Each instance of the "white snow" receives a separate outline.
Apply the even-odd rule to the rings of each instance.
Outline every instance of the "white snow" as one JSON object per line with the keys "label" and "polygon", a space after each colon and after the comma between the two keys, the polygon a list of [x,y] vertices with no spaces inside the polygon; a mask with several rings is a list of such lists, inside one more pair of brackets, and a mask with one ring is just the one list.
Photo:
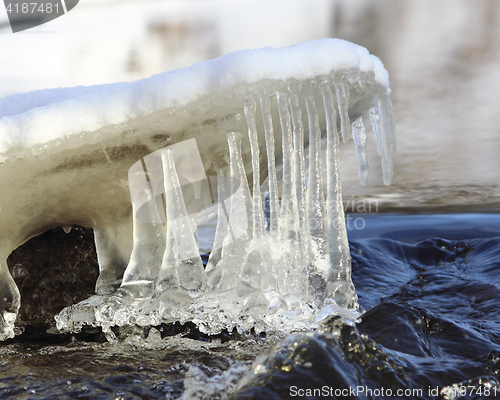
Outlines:
{"label": "white snow", "polygon": [[333,71],[357,69],[363,72],[375,72],[375,81],[388,88],[388,75],[379,59],[371,54],[364,48],[339,39],[322,39],[293,45],[281,49],[267,48],[256,50],[244,50],[178,70],[155,75],[150,78],[130,83],[118,83],[95,86],[45,90],[13,95],[0,100],[0,153],[14,146],[28,147],[82,132],[93,132],[107,125],[124,123],[139,116],[144,116],[165,108],[184,105],[211,93],[225,90],[235,85],[268,79],[285,81],[290,78],[301,80],[329,74]]}

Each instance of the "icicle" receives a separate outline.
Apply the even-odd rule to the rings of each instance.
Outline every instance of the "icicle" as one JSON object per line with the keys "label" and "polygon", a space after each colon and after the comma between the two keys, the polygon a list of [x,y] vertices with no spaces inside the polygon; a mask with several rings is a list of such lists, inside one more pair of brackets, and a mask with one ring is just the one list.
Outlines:
{"label": "icicle", "polygon": [[228,234],[230,234],[228,227],[229,217],[229,211],[228,213],[229,205],[228,196],[229,188],[226,188],[226,182],[230,181],[223,174],[221,170],[217,170],[217,221],[212,251],[210,253],[209,259],[206,267],[206,271],[209,276],[209,286],[217,286],[220,276],[214,280],[210,274],[215,268],[220,259],[221,259],[224,240]]}
{"label": "icicle", "polygon": [[119,240],[128,234],[128,227],[125,223],[124,225],[111,229],[102,228],[94,229],[94,236],[98,263],[100,272],[95,286],[97,295],[108,295],[116,291],[121,283],[125,269],[128,263],[128,255],[124,254]]}
{"label": "icicle", "polygon": [[178,273],[178,268],[179,262],[176,241],[172,230],[167,223],[166,230],[166,249],[164,255],[162,264],[160,268],[158,279],[156,287],[156,291],[159,295],[170,290],[179,289],[181,286]]}
{"label": "icicle", "polygon": [[[250,224],[252,212],[252,201],[245,172],[241,151],[241,144],[242,134],[234,132],[227,133],[230,157],[230,193],[226,192],[223,176],[219,175],[218,185],[219,195],[219,215],[218,224],[222,223],[222,227],[216,226],[221,236],[227,232],[223,239],[220,258],[214,268],[215,257],[210,267],[209,285],[220,290],[227,290],[235,288],[240,279],[240,272],[245,260],[247,248],[252,237],[252,228]],[[228,216],[225,222],[221,218],[221,208],[223,214]],[[216,242],[220,243],[220,236]]]}
{"label": "icicle", "polygon": [[294,169],[292,134],[290,123],[290,115],[287,102],[286,95],[281,93],[277,95],[278,97],[278,106],[282,131],[283,163],[283,169],[281,211],[279,219],[279,227],[280,235],[283,245],[287,246],[287,253],[278,263],[276,270],[278,284],[281,295],[286,295],[290,293],[297,295],[304,294],[304,271],[300,262],[301,256],[301,249],[299,239],[300,226],[297,210],[297,199],[295,191],[295,181],[292,176]]}
{"label": "icicle", "polygon": [[[194,293],[199,294],[205,285],[206,277],[192,225],[186,209],[181,187],[175,166],[173,154],[171,150],[161,151],[165,185],[167,228],[170,232],[166,235],[172,234],[175,242],[175,246],[170,238],[164,257],[164,262],[161,268],[172,269],[171,263],[174,262],[177,269],[177,276],[180,287]],[[168,254],[174,252],[174,254]]]}
{"label": "icicle", "polygon": [[275,149],[273,123],[271,115],[270,102],[269,97],[263,96],[260,100],[265,133],[268,167],[269,197],[270,224],[269,222],[270,233],[276,231],[278,226],[278,198],[277,179],[275,161]]}
{"label": "icicle", "polygon": [[384,182],[387,186],[392,182],[393,174],[393,165],[396,153],[395,124],[392,103],[388,94],[384,93],[378,98],[378,107],[379,125],[381,133],[382,155],[382,165]]}
{"label": "icicle", "polygon": [[[370,118],[377,144],[378,153],[382,156],[382,163],[383,179],[385,184],[388,185],[392,182],[393,174],[393,161],[395,157],[395,141],[394,118],[392,114],[392,104],[390,103],[390,99],[383,102],[379,99],[377,102],[379,106],[370,109]],[[386,110],[383,117],[380,107],[385,107]]]}
{"label": "icicle", "polygon": [[336,132],[336,115],[332,93],[326,79],[321,85],[324,102],[327,132],[327,223],[331,269],[328,276],[324,299],[332,298],[338,306],[353,309],[357,309],[357,298],[351,278],[351,260],[345,224],[345,219],[342,199],[339,169],[339,149],[338,136]]}
{"label": "icicle", "polygon": [[369,114],[372,127],[376,141],[378,154],[382,156],[383,154],[382,133],[382,129],[380,120],[379,109],[376,107],[369,110]]}
{"label": "icicle", "polygon": [[392,181],[393,177],[393,160],[389,160],[384,157],[382,157],[382,164],[383,176],[384,184],[386,185],[390,185]]}
{"label": "icicle", "polygon": [[340,117],[341,123],[341,130],[344,144],[348,142],[351,135],[351,126],[349,116],[349,90],[346,86],[346,84],[343,80],[339,80],[341,81],[335,83],[335,87]]}
{"label": "icicle", "polygon": [[[230,157],[231,189],[230,203],[231,215],[235,214],[237,209],[240,213],[239,218],[235,215],[233,221],[239,227],[249,227],[248,221],[251,221],[252,209],[252,200],[243,161],[241,148],[242,134],[238,132],[227,133]],[[243,206],[247,212],[242,213]],[[240,193],[240,197],[236,196],[236,193]],[[251,231],[249,231],[249,239],[251,236]]]}
{"label": "icicle", "polygon": [[311,259],[311,237],[309,231],[309,223],[306,205],[305,163],[304,154],[304,130],[302,122],[302,112],[299,105],[299,99],[294,93],[289,100],[292,117],[294,137],[293,136],[294,146],[294,162],[295,188],[297,205],[298,219],[298,225],[297,229],[300,233],[301,259],[301,264],[305,266],[309,266]]}
{"label": "icicle", "polygon": [[218,173],[217,186],[218,216],[213,248],[209,258],[206,270],[208,275],[208,284],[213,289],[221,287],[228,289],[234,287],[237,283],[239,277],[240,265],[233,264],[243,259],[242,252],[245,248],[246,244],[249,239],[248,235],[249,225],[245,220],[240,219],[241,215],[246,215],[247,209],[241,186],[234,194],[230,189],[235,187],[236,178],[226,176],[219,169]]}
{"label": "icicle", "polygon": [[360,181],[362,185],[366,185],[369,173],[369,169],[367,157],[366,142],[366,131],[362,121],[362,116],[353,123],[353,137],[356,148],[358,158],[359,162],[359,175]]}
{"label": "icicle", "polygon": [[309,219],[309,224],[310,234],[318,247],[321,253],[325,251],[326,242],[324,224],[324,201],[322,188],[321,171],[321,150],[320,145],[321,137],[321,133],[319,125],[319,118],[314,100],[312,96],[305,99],[309,122],[309,167],[307,197],[307,212]]}
{"label": "icicle", "polygon": [[[279,93],[277,97],[281,128],[282,130],[282,147],[283,151],[282,162],[283,167],[281,207],[280,214],[283,215],[292,212],[293,205],[292,201],[293,189],[293,183],[292,176],[293,164],[291,156],[292,152],[292,132],[290,122],[290,115],[287,102],[286,95]],[[280,215],[280,222],[282,219]]]}
{"label": "icicle", "polygon": [[125,288],[135,298],[143,298],[152,295],[165,249],[165,232],[158,210],[158,205],[154,197],[150,183],[146,178],[142,163],[138,162],[132,166],[129,172],[129,185],[132,204],[133,219],[134,245],[130,260],[124,274],[120,292],[115,295],[122,295]]}
{"label": "icicle", "polygon": [[175,165],[173,154],[171,150],[167,149],[161,152],[161,157],[163,165],[165,188],[166,207],[167,225],[169,225],[175,237],[177,246],[178,255],[180,260],[186,260],[195,258],[199,258],[199,252],[193,232],[190,219],[187,213],[182,191]]}
{"label": "icicle", "polygon": [[302,123],[302,113],[299,105],[299,101],[297,95],[291,95],[289,99],[290,106],[293,126],[293,133],[294,175],[296,196],[297,200],[298,212],[300,220],[300,226],[305,228],[307,225],[307,221],[305,201],[305,165],[303,144],[304,138],[304,131]]}
{"label": "icicle", "polygon": [[258,140],[256,122],[255,120],[256,106],[255,100],[250,96],[246,101],[244,109],[248,127],[248,132],[251,149],[253,180],[253,208],[252,212],[253,216],[253,237],[257,239],[263,237],[264,233],[264,221],[262,211],[262,199],[260,189],[260,160],[259,153],[260,155]]}
{"label": "icicle", "polygon": [[383,131],[383,143],[384,155],[387,160],[394,160],[396,153],[395,123],[394,118],[392,103],[389,94],[385,93],[380,96],[379,101],[379,106],[381,123]]}

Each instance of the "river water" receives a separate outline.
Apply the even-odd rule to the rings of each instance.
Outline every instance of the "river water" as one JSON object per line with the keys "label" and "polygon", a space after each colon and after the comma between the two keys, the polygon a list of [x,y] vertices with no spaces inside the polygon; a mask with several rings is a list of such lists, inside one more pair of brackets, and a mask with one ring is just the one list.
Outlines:
{"label": "river water", "polygon": [[[354,282],[361,307],[366,311],[354,325],[348,325],[335,318],[324,322],[316,331],[290,334],[242,335],[225,333],[211,338],[198,332],[194,325],[164,325],[150,329],[128,328],[117,332],[120,343],[109,344],[100,331],[89,329],[74,336],[45,333],[46,325],[26,326],[24,334],[0,346],[0,399],[160,399],[195,398],[214,399],[235,398],[239,399],[336,398],[460,398],[500,398],[499,374],[500,370],[500,276],[498,265],[500,258],[500,216],[494,213],[442,214],[372,214],[348,214],[358,224],[349,231]],[[39,292],[29,288],[27,276],[35,273],[33,269],[16,279],[25,292],[23,298],[38,298]],[[85,244],[89,231],[76,228],[73,233],[81,239],[82,254],[88,254]],[[61,240],[62,230],[45,234],[53,241]],[[44,311],[25,310],[31,300],[27,300],[23,315]],[[22,256],[16,253],[15,265],[21,266]],[[50,293],[55,305],[57,293]],[[76,283],[82,285],[81,272]],[[72,252],[75,245],[65,245]]]}

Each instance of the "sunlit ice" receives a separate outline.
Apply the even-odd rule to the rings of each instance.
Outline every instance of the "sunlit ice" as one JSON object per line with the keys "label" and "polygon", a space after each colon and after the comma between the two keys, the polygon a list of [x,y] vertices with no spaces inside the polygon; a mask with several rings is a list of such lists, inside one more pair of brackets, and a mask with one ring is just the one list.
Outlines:
{"label": "sunlit ice", "polygon": [[[5,189],[0,196],[0,243],[4,304],[2,315],[3,338],[12,337],[15,319],[21,299],[5,262],[10,253],[29,238],[54,227],[86,226],[94,228],[100,273],[94,297],[63,310],[56,318],[60,330],[77,331],[84,325],[99,325],[113,340],[112,325],[150,325],[175,321],[193,321],[203,332],[214,334],[224,330],[288,331],[312,328],[325,316],[339,314],[354,320],[360,311],[350,275],[351,269],[338,167],[339,142],[353,139],[359,162],[359,175],[362,185],[368,180],[365,120],[370,120],[380,156],[385,184],[390,184],[395,153],[395,134],[388,75],[380,61],[363,48],[341,40],[325,39],[277,49],[268,48],[237,52],[187,68],[158,75],[138,82],[40,91],[3,98],[5,113],[0,120],[0,184]],[[201,252],[210,254],[205,268],[201,257],[197,225],[215,221],[212,247]],[[322,160],[321,142],[327,147]],[[327,171],[324,183],[321,170]]]}

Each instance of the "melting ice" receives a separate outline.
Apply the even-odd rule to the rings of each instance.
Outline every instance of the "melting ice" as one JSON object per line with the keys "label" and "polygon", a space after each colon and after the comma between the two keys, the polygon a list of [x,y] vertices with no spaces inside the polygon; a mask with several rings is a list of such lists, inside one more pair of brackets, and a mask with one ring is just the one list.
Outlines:
{"label": "melting ice", "polygon": [[[7,300],[2,311],[2,338],[12,337],[15,316],[19,307],[19,294],[4,262],[10,252],[32,236],[55,226],[85,225],[94,228],[100,273],[94,297],[63,310],[56,318],[58,329],[77,332],[85,324],[102,326],[112,340],[111,326],[136,324],[142,326],[179,321],[194,321],[203,332],[215,334],[224,329],[290,331],[314,327],[317,320],[334,312],[355,319],[359,308],[352,280],[339,174],[339,138],[346,142],[352,137],[357,150],[361,183],[365,185],[368,175],[364,113],[369,116],[381,158],[385,184],[390,184],[395,153],[395,134],[387,73],[379,60],[360,47],[340,40],[326,39],[283,48],[245,51],[134,83],[36,92],[0,99],[0,208],[0,259],[3,277],[2,294]],[[202,262],[198,229],[211,220],[216,226],[206,269]],[[321,140],[326,141],[326,157],[322,161]],[[327,168],[326,182],[322,182],[322,168]]]}

